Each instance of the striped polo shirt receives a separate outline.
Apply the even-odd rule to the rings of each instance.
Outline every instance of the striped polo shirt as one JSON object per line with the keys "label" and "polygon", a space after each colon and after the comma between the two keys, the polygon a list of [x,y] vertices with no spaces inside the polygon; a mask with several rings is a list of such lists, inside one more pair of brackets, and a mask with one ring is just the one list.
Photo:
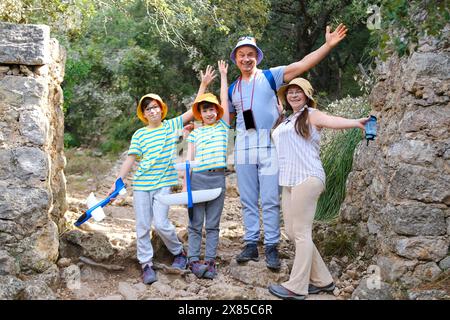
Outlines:
{"label": "striped polo shirt", "polygon": [[295,122],[299,115],[306,110],[311,113],[317,110],[312,108],[305,108],[292,115],[283,122],[273,131],[272,136],[277,153],[279,169],[279,186],[295,186],[302,183],[309,177],[313,176],[318,178],[325,184],[325,174],[320,157],[320,133],[314,125],[310,125],[310,137],[306,139],[295,131]]}
{"label": "striped polo shirt", "polygon": [[163,187],[172,186],[177,184],[177,172],[173,165],[176,158],[176,145],[179,137],[182,133],[183,125],[181,116],[168,120],[164,120],[158,128],[152,128],[144,127],[137,130],[133,135],[128,153],[128,155],[136,155],[139,161],[139,166],[134,176],[132,185],[136,191],[149,191],[158,189]]}
{"label": "striped polo shirt", "polygon": [[199,166],[193,168],[193,172],[199,172],[211,169],[226,168],[227,145],[228,141],[228,131],[230,126],[221,119],[212,125],[207,125],[194,129],[187,138],[187,141],[194,144],[196,152],[195,157],[195,161],[199,162]]}

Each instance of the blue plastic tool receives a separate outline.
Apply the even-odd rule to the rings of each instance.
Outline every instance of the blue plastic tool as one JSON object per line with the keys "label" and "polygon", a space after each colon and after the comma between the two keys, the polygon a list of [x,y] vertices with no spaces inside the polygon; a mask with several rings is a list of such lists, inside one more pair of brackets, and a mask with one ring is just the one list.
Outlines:
{"label": "blue plastic tool", "polygon": [[104,207],[120,194],[122,195],[126,193],[125,186],[124,182],[123,182],[122,178],[118,178],[115,182],[115,190],[106,198],[90,208],[83,214],[82,214],[74,224],[74,225],[78,227],[92,217],[92,212],[99,207]]}
{"label": "blue plastic tool", "polygon": [[186,183],[187,187],[188,203],[188,212],[189,218],[192,222],[193,214],[193,203],[191,186],[190,177],[190,165],[189,161],[186,161]]}

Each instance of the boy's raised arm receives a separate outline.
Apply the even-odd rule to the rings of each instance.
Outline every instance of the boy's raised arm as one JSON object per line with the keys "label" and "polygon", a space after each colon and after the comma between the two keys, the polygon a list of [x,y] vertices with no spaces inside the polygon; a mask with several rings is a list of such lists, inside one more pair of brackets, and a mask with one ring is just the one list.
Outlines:
{"label": "boy's raised arm", "polygon": [[[204,74],[203,71],[200,71],[201,81],[198,92],[197,93],[197,97],[202,94],[205,93],[208,86],[213,80],[216,76],[216,75],[212,66],[208,65]],[[185,124],[193,119],[193,114],[191,109],[190,109],[182,115],[182,119],[184,125]]]}
{"label": "boy's raised arm", "polygon": [[228,86],[227,75],[228,65],[224,60],[220,60],[219,62],[218,60],[218,66],[221,77],[220,98],[222,108],[223,106],[224,112],[223,119],[229,126],[230,122],[230,116],[228,102]]}

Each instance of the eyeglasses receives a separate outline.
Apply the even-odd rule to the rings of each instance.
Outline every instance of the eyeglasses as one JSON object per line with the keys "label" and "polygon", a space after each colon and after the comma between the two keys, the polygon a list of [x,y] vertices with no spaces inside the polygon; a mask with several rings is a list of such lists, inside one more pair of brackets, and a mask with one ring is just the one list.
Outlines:
{"label": "eyeglasses", "polygon": [[150,104],[144,108],[144,112],[149,112],[153,109],[160,108],[160,106],[156,104],[157,105],[151,104]]}
{"label": "eyeglasses", "polygon": [[239,38],[238,41],[239,42],[245,40],[251,40],[251,41],[256,43],[256,39],[254,37],[250,36],[243,36]]}
{"label": "eyeglasses", "polygon": [[286,95],[298,95],[304,93],[304,91],[300,90],[287,90]]}

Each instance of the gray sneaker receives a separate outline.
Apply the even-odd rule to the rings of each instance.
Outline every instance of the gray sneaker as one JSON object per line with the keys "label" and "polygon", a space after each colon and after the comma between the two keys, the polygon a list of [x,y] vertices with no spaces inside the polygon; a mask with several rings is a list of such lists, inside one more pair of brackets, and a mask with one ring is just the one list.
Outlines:
{"label": "gray sneaker", "polygon": [[157,277],[155,272],[152,267],[147,264],[145,267],[144,267],[142,276],[144,285],[145,284],[150,284],[157,281]]}

